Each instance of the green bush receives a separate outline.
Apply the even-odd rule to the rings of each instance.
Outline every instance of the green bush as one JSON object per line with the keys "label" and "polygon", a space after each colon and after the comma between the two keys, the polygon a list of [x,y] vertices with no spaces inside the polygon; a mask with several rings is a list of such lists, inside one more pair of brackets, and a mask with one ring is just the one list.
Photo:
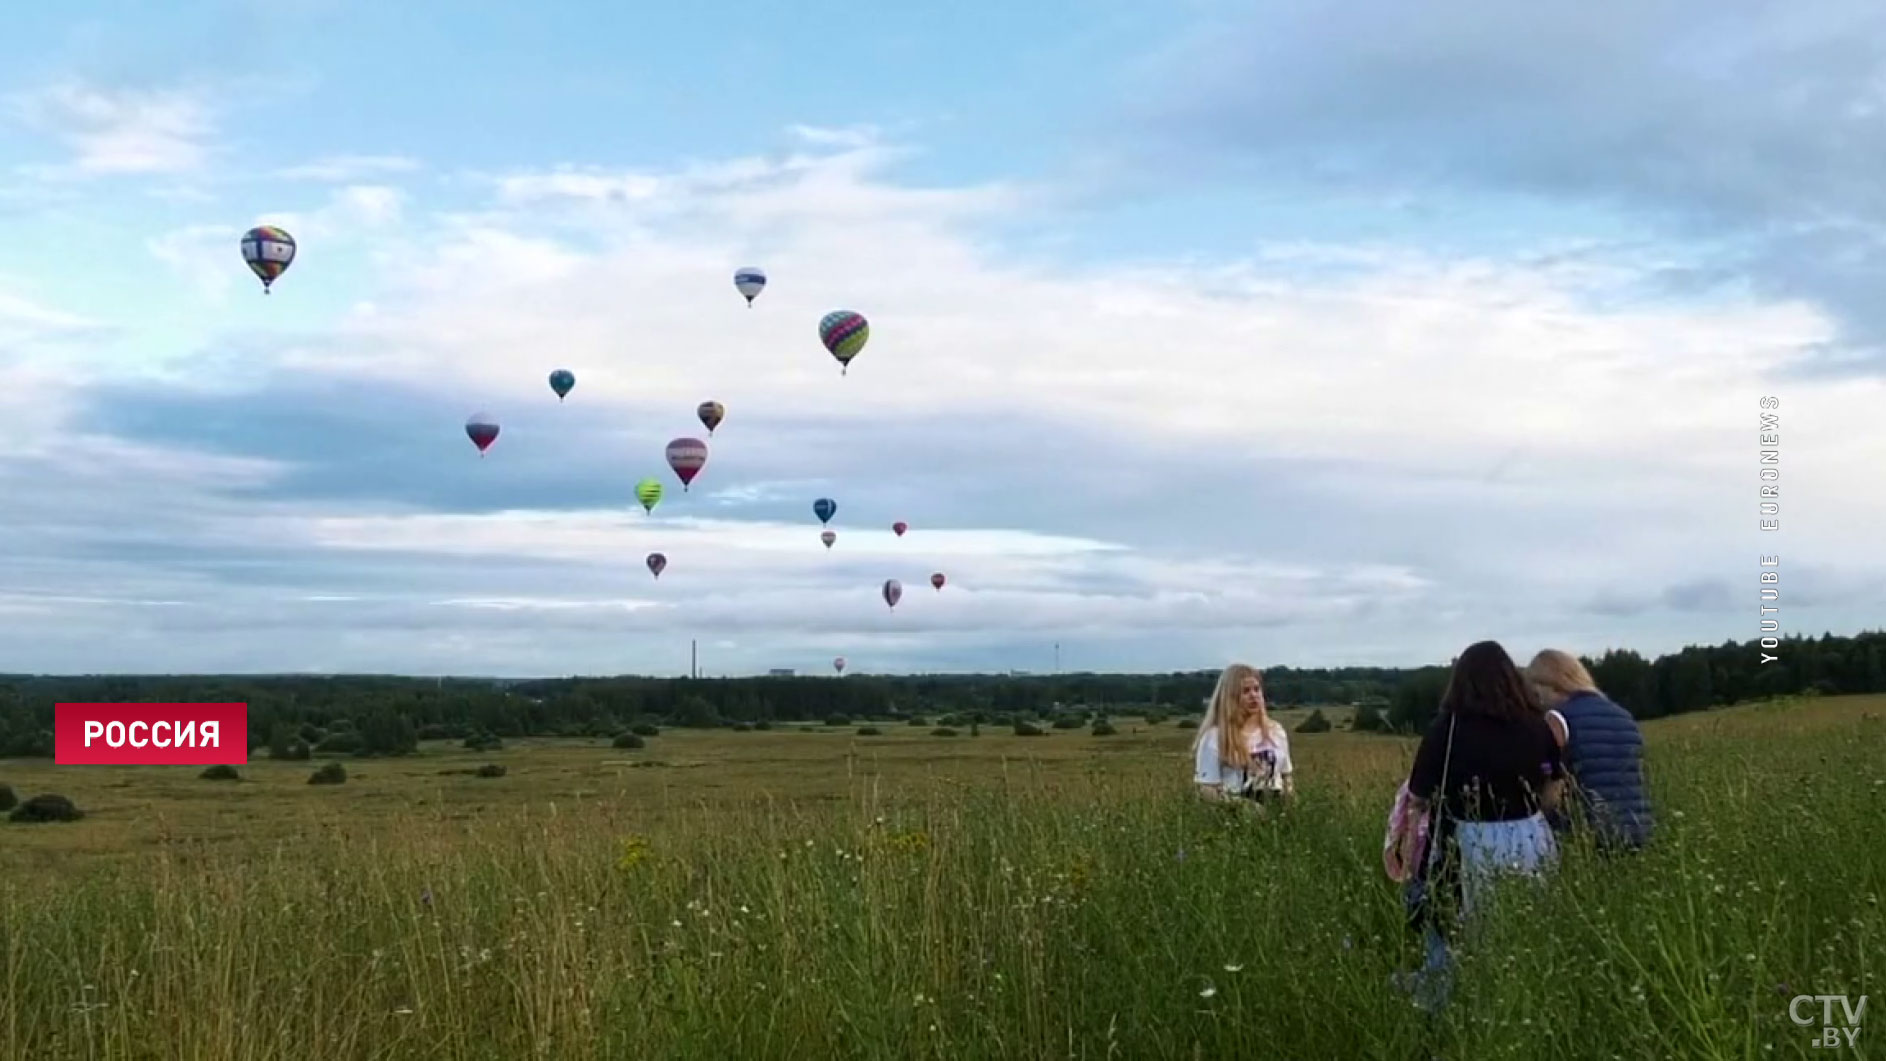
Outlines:
{"label": "green bush", "polygon": [[215,764],[206,768],[200,773],[199,778],[204,780],[223,781],[239,781],[240,777],[236,768],[230,764]]}
{"label": "green bush", "polygon": [[870,726],[866,726],[856,729],[856,736],[877,736],[881,735],[881,731],[876,727]]}
{"label": "green bush", "polygon": [[1114,735],[1118,732],[1111,723],[1105,720],[1100,720],[1094,724],[1091,731],[1091,735],[1101,737]]}
{"label": "green bush", "polygon": [[344,766],[338,762],[328,762],[313,772],[309,779],[308,784],[343,784],[347,778],[347,773]]}
{"label": "green bush", "polygon": [[1052,724],[1053,728],[1065,730],[1077,729],[1086,725],[1085,717],[1077,715],[1064,715],[1055,719]]}
{"label": "green bush", "polygon": [[631,732],[626,732],[615,737],[612,743],[616,749],[639,749],[645,747],[645,740],[641,735]]}
{"label": "green bush", "polygon": [[85,814],[66,797],[54,794],[45,794],[32,797],[15,807],[9,815],[9,821],[19,823],[67,822],[81,820]]}
{"label": "green bush", "polygon": [[1015,721],[1013,725],[1013,731],[1016,736],[1030,737],[1046,735],[1047,731],[1027,721]]}
{"label": "green bush", "polygon": [[361,734],[352,730],[336,730],[315,746],[314,751],[320,754],[352,754],[365,749],[365,740]]}
{"label": "green bush", "polygon": [[0,812],[11,810],[18,805],[19,801],[15,792],[10,785],[0,784]]}
{"label": "green bush", "polygon": [[1316,733],[1329,732],[1334,727],[1319,707],[1298,726],[1296,732],[1303,733]]}
{"label": "green bush", "polygon": [[644,737],[655,737],[660,734],[660,730],[658,726],[652,723],[643,722],[635,725],[629,729],[632,734]]}
{"label": "green bush", "polygon": [[505,776],[507,772],[506,766],[502,764],[484,764],[475,770],[475,776],[483,778],[496,778]]}

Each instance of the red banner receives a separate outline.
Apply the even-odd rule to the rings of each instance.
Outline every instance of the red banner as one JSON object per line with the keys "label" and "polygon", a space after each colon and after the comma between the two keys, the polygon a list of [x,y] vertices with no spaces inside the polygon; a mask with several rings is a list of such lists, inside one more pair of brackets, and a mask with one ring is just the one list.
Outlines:
{"label": "red banner", "polygon": [[247,703],[63,703],[55,705],[55,763],[62,765],[238,765],[248,763]]}

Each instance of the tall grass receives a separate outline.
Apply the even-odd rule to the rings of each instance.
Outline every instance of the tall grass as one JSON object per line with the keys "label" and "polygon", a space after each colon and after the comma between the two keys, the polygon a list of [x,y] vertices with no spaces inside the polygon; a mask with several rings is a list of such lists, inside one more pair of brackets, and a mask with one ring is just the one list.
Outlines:
{"label": "tall grass", "polygon": [[1389,984],[1416,956],[1396,892],[1380,871],[1381,822],[1393,774],[1304,779],[1298,805],[1270,819],[1194,801],[1175,783],[1047,775],[893,804],[863,780],[843,807],[817,812],[767,804],[686,814],[644,833],[631,807],[528,806],[472,823],[414,816],[398,827],[327,825],[261,859],[226,864],[210,853],[175,852],[54,887],[30,879],[0,881],[0,1057],[28,1059],[606,1059],[1047,1058],[1764,1057],[1824,1055],[1785,1014],[1793,994],[1880,996],[1886,887],[1886,725],[1858,720],[1837,740],[1816,734],[1697,732],[1658,743],[1654,782],[1662,819],[1655,849],[1618,863],[1572,849],[1549,887],[1509,890],[1464,952],[1452,1005],[1431,1020]]}

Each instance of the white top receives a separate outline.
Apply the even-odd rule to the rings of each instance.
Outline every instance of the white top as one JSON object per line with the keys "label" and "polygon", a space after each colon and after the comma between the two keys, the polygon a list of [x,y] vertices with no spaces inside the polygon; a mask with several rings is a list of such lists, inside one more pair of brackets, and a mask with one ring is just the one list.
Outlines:
{"label": "white top", "polygon": [[1250,734],[1250,741],[1253,763],[1248,777],[1245,770],[1223,764],[1220,759],[1218,733],[1215,727],[1204,731],[1195,750],[1195,783],[1222,786],[1227,793],[1234,794],[1251,789],[1282,791],[1284,777],[1293,773],[1287,734],[1281,725],[1272,721],[1269,736]]}

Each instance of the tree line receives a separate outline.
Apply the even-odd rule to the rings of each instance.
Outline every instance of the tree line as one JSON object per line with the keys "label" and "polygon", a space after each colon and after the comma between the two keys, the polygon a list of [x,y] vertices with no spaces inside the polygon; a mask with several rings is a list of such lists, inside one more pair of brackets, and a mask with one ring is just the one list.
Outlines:
{"label": "tree line", "polygon": [[[489,747],[508,737],[609,736],[662,726],[709,727],[803,721],[827,722],[936,720],[939,725],[998,724],[1119,714],[1199,716],[1218,676],[1214,670],[1157,674],[947,675],[709,678],[610,677],[521,680],[376,676],[0,676],[0,757],[51,757],[54,707],[58,702],[241,702],[249,705],[249,746],[279,758],[305,758],[311,754],[398,754],[413,751],[421,740],[450,739]],[[1886,692],[1886,631],[1783,639],[1774,663],[1762,664],[1758,641],[1692,647],[1649,660],[1633,650],[1613,649],[1585,661],[1602,689],[1639,718],[1655,718],[1724,704],[1789,695]],[[1447,680],[1448,666],[1303,668],[1279,666],[1264,670],[1268,698],[1275,707],[1354,706],[1356,729],[1413,732],[1429,724]]]}

